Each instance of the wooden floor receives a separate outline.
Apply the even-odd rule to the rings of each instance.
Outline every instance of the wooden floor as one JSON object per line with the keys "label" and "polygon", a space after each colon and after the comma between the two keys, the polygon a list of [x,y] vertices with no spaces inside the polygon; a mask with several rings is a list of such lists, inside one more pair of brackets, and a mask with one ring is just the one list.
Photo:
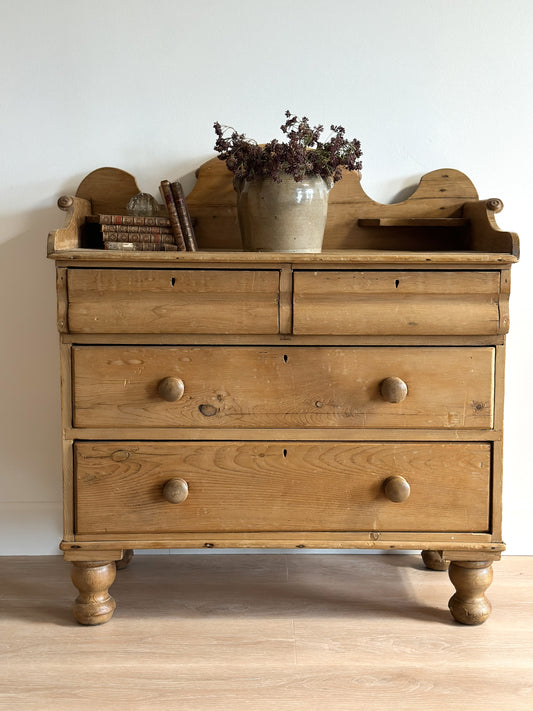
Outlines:
{"label": "wooden floor", "polygon": [[137,555],[128,569],[119,572],[112,590],[118,608],[110,623],[97,627],[82,627],[71,619],[70,607],[74,596],[67,565],[58,557],[0,558],[0,709],[32,711],[167,711],[264,711],[407,711],[533,710],[533,557],[506,557],[494,565],[495,575],[489,594],[494,610],[486,624],[467,628],[452,621],[446,606],[453,589],[446,573],[425,570],[418,556],[392,555]]}

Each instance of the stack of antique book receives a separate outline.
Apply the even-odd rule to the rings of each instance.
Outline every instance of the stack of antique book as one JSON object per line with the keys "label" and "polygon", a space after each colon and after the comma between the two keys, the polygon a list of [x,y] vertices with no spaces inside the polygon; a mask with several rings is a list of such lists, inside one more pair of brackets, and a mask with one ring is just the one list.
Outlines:
{"label": "stack of antique book", "polygon": [[97,223],[100,227],[104,248],[109,249],[120,249],[142,251],[174,251],[178,249],[170,224],[170,220],[166,217],[131,215],[110,215],[102,214],[87,217],[87,223]]}
{"label": "stack of antique book", "polygon": [[165,179],[161,184],[160,189],[168,211],[168,216],[133,214],[129,215],[115,214],[100,214],[88,216],[86,220],[89,225],[96,226],[99,232],[99,238],[103,243],[105,249],[137,251],[198,251],[192,223],[187,207],[182,187],[178,180],[171,183]]}

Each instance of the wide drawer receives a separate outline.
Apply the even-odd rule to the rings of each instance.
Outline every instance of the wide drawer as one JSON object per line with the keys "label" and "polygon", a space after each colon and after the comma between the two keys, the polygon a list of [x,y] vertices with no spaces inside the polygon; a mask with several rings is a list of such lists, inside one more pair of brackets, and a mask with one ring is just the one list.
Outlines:
{"label": "wide drawer", "polygon": [[[159,347],[77,346],[72,348],[73,368],[73,423],[75,427],[112,428],[191,427],[228,428],[287,427],[491,428],[493,421],[493,389],[494,349],[490,347],[338,347]],[[387,402],[382,393],[382,382],[388,378],[399,378],[407,385],[407,396],[400,402]],[[183,394],[172,403],[160,395],[160,387],[169,378],[183,382]]]}
{"label": "wide drawer", "polygon": [[[351,531],[428,531],[486,532],[489,526],[490,444],[477,443],[264,443],[78,442],[75,446],[75,474],[76,478],[75,529],[78,534],[168,533],[172,532]],[[387,498],[387,483],[391,477],[402,477],[411,489],[408,498],[399,504]],[[177,480],[181,503],[171,503],[165,498]]]}
{"label": "wide drawer", "polygon": [[472,335],[495,334],[507,329],[507,324],[500,326],[500,272],[422,271],[294,271],[293,316],[293,334],[396,335]]}
{"label": "wide drawer", "polygon": [[108,269],[68,269],[68,329],[74,333],[180,333],[203,334],[278,334],[279,272],[274,270],[232,270]]}

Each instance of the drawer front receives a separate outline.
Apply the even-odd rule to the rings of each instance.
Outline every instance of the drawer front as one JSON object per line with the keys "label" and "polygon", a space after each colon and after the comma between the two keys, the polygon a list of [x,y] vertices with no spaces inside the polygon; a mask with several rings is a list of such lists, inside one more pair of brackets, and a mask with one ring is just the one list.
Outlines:
{"label": "drawer front", "polygon": [[474,335],[495,334],[500,332],[500,311],[499,306],[500,272],[372,271],[295,271],[294,276],[294,292],[293,299],[294,317],[293,330],[294,334],[395,335]]}
{"label": "drawer front", "polygon": [[[489,523],[490,445],[477,443],[266,443],[78,442],[75,446],[76,503],[76,533],[83,534],[170,533],[175,532],[361,531],[427,531],[486,532]],[[411,488],[408,498],[399,504],[387,499],[385,484],[390,477],[403,477]],[[172,480],[182,480],[178,490],[187,497],[180,503],[170,503],[165,497],[165,485]]]}
{"label": "drawer front", "polygon": [[71,333],[180,333],[203,334],[278,334],[279,271],[199,270],[68,269],[68,325]]}
{"label": "drawer front", "polygon": [[[222,428],[227,427],[300,427],[491,428],[493,421],[493,389],[494,349],[490,347],[469,348],[347,347],[164,347],[73,346],[73,424],[77,427],[109,428],[192,427]],[[400,402],[387,402],[381,393],[383,380],[397,377],[407,384],[407,396]],[[160,384],[168,378],[174,378],[183,383],[183,395],[170,403],[160,395]]]}

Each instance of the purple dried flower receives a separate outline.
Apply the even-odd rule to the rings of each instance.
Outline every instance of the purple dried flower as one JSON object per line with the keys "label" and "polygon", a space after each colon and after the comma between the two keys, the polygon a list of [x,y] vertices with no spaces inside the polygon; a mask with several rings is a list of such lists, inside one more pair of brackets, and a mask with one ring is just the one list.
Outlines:
{"label": "purple dried flower", "polygon": [[[311,128],[308,117],[299,118],[288,110],[284,113],[286,120],[280,129],[287,137],[287,141],[282,143],[274,139],[262,147],[231,128],[221,126],[219,122],[213,123],[217,139],[214,147],[220,159],[226,161],[228,169],[232,171],[237,179],[252,180],[256,178],[270,178],[279,183],[283,174],[292,175],[295,181],[300,181],[307,175],[318,175],[326,178],[330,177],[335,182],[342,178],[342,168],[349,170],[361,170],[362,165],[360,159],[362,154],[360,142],[356,139],[349,141],[345,138],[345,129],[341,126],[331,125],[332,136],[327,142],[321,143],[319,139],[323,131],[322,125]],[[231,131],[230,137],[225,137]]]}

